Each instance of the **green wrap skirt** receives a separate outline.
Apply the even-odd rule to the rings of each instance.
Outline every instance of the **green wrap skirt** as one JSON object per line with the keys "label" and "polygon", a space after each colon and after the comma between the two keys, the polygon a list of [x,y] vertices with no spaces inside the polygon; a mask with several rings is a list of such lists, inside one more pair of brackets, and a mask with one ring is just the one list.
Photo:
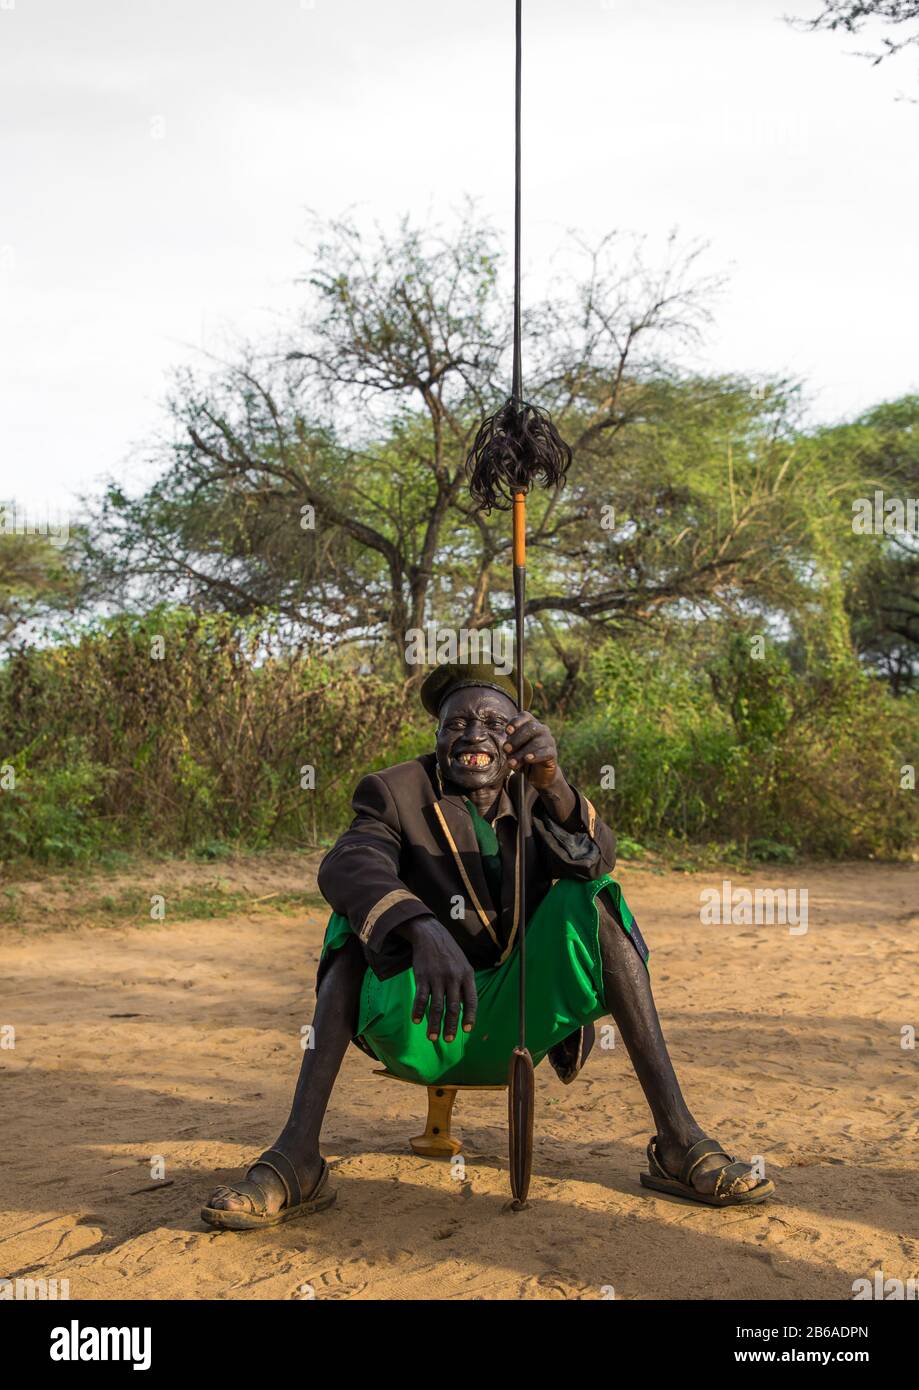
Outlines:
{"label": "green wrap skirt", "polygon": [[[460,1029],[452,1042],[428,1039],[426,1021],[414,1024],[411,1017],[416,987],[412,968],[382,981],[368,968],[362,984],[357,1037],[388,1070],[407,1080],[429,1085],[490,1085],[506,1083],[510,1056],[518,1038],[519,947],[515,947],[501,964],[475,972],[478,1006],[475,1028],[468,1034]],[[550,889],[529,920],[526,936],[527,958],[527,1045],[537,1065],[551,1048],[579,1028],[609,1013],[604,1001],[596,896],[605,889],[621,924],[646,962],[647,950],[617,882],[608,876],[591,881],[560,879]],[[347,919],[333,913],[324,938],[323,959],[353,936]]]}

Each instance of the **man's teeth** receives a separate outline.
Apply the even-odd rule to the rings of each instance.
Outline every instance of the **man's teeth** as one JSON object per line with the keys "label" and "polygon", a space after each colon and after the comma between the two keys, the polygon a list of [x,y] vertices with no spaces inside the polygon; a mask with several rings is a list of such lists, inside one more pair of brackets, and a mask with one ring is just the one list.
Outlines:
{"label": "man's teeth", "polygon": [[491,755],[487,753],[463,753],[459,755],[458,760],[462,765],[469,766],[487,766],[491,761]]}

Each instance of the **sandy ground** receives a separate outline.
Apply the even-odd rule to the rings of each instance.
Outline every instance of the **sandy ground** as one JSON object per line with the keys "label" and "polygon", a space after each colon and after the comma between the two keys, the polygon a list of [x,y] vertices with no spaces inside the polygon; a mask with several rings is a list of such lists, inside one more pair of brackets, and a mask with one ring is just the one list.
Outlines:
{"label": "sandy ground", "polygon": [[[197,1217],[201,1199],[277,1134],[299,1062],[301,1026],[309,1020],[324,914],[257,911],[219,920],[68,927],[69,885],[37,884],[23,922],[0,931],[0,1024],[15,1027],[15,1047],[0,1047],[3,1127],[0,1277],[68,1279],[71,1298],[595,1299],[740,1298],[849,1298],[860,1275],[912,1278],[919,1274],[916,1162],[918,1053],[901,1047],[901,1028],[919,1024],[916,961],[919,867],[850,865],[731,875],[736,886],[776,883],[809,889],[809,931],[796,937],[780,926],[702,926],[699,892],[722,878],[622,867],[622,883],[650,946],[657,1001],[684,1089],[699,1119],[744,1158],[762,1154],[779,1191],[766,1207],[722,1212],[654,1196],[637,1184],[650,1122],[622,1044],[595,1052],[579,1081],[566,1089],[544,1065],[538,1073],[537,1137],[530,1211],[507,1212],[505,1097],[498,1093],[459,1098],[456,1121],[465,1143],[465,1173],[413,1156],[406,1139],[422,1129],[423,1091],[374,1078],[370,1060],[350,1048],[326,1122],[324,1145],[338,1192],[337,1206],[311,1220],[244,1235],[211,1232]],[[254,895],[305,887],[303,858],[275,856],[218,872]],[[167,891],[215,870],[149,868],[150,892]]]}

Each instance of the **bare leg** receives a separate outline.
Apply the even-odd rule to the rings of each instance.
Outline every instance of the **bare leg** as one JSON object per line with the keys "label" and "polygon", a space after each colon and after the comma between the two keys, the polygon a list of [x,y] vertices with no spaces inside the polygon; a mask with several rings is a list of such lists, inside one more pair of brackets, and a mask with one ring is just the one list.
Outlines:
{"label": "bare leg", "polygon": [[[606,895],[601,893],[596,899],[600,922],[599,936],[606,1002],[622,1037],[652,1114],[657,1132],[659,1157],[669,1172],[678,1173],[687,1150],[706,1135],[691,1113],[682,1094],[665,1042],[653,997],[648,972],[637,951],[618,921]],[[692,1185],[702,1192],[712,1193],[718,1170],[724,1166],[724,1160],[712,1155],[702,1160],[692,1175]],[[755,1186],[756,1179],[751,1177],[740,1182],[738,1190]]]}
{"label": "bare leg", "polygon": [[[319,1138],[322,1122],[343,1057],[357,1022],[359,997],[366,964],[358,943],[355,939],[336,951],[319,991],[313,1022],[315,1047],[305,1050],[288,1120],[273,1145],[285,1153],[300,1173],[305,1196],[318,1178],[321,1165]],[[285,1190],[274,1170],[263,1165],[256,1165],[249,1175],[265,1192],[270,1213],[280,1210],[285,1201]],[[250,1202],[243,1194],[212,1199],[210,1206],[232,1210],[249,1210]]]}

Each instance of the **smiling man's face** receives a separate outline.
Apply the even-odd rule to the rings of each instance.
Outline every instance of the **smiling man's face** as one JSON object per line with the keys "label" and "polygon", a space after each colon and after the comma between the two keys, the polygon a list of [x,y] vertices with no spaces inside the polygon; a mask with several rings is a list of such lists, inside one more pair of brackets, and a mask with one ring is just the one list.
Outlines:
{"label": "smiling man's face", "polygon": [[442,776],[466,792],[501,785],[509,769],[503,748],[507,726],[517,712],[513,700],[498,691],[480,687],[468,687],[453,692],[440,707],[436,747],[436,755]]}

